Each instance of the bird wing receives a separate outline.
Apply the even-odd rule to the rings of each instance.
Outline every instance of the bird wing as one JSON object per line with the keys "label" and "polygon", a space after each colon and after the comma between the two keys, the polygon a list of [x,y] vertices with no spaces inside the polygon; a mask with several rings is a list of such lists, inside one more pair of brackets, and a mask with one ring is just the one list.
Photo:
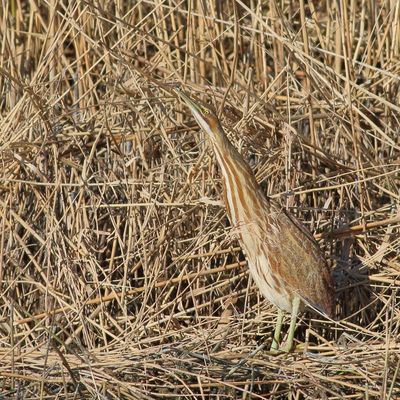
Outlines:
{"label": "bird wing", "polygon": [[[330,315],[332,313],[333,301],[333,287],[332,280],[325,257],[316,241],[309,231],[293,216],[280,207],[275,206],[269,222],[265,228],[266,233],[265,244],[268,248],[266,252],[272,269],[272,273],[276,273],[282,280],[284,285],[289,288],[305,301],[314,307]],[[272,224],[275,225],[272,232]]]}

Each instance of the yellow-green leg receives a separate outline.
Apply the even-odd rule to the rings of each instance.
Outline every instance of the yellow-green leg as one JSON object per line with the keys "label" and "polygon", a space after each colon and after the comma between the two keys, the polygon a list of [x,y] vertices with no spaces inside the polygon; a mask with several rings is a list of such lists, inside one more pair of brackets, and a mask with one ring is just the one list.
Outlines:
{"label": "yellow-green leg", "polygon": [[296,329],[297,315],[299,310],[300,304],[300,298],[296,296],[295,296],[292,303],[292,311],[291,316],[290,325],[288,333],[288,337],[286,342],[284,346],[280,348],[281,353],[282,352],[288,352],[292,349],[295,330]]}
{"label": "yellow-green leg", "polygon": [[274,333],[272,342],[270,350],[272,351],[270,352],[277,352],[278,350],[280,339],[281,330],[283,321],[283,311],[280,309],[278,309],[278,313],[277,320]]}
{"label": "yellow-green leg", "polygon": [[297,315],[299,310],[300,304],[300,298],[296,296],[293,300],[292,305],[292,310],[290,324],[288,333],[288,337],[285,345],[280,348],[279,347],[280,336],[282,327],[283,319],[283,311],[280,309],[278,309],[278,316],[270,351],[273,355],[282,352],[288,352],[292,349],[295,330],[296,329]]}

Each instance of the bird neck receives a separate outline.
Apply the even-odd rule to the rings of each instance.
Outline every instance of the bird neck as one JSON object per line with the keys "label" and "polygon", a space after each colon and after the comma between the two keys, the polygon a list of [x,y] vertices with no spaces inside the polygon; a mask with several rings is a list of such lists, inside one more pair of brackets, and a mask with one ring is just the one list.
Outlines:
{"label": "bird neck", "polygon": [[220,124],[217,129],[213,129],[214,136],[210,137],[213,147],[222,175],[224,186],[225,202],[232,225],[241,222],[249,222],[251,215],[255,215],[256,211],[266,207],[268,200],[261,190],[257,182],[253,172],[244,158],[232,144],[226,135]]}
{"label": "bird neck", "polygon": [[233,176],[237,176],[244,180],[250,184],[254,184],[254,186],[259,187],[254,174],[250,167],[242,155],[230,141],[227,136],[221,125],[219,123],[217,129],[214,129],[214,134],[211,138],[213,149],[225,180]]}

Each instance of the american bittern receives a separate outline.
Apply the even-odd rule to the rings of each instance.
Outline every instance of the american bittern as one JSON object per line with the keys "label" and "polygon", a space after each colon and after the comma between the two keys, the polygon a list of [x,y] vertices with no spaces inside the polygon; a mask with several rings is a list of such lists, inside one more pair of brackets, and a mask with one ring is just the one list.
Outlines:
{"label": "american bittern", "polygon": [[246,257],[251,275],[263,296],[278,307],[278,317],[271,347],[272,351],[277,352],[284,310],[291,313],[291,318],[287,342],[279,351],[290,351],[292,347],[297,315],[307,305],[328,316],[332,316],[334,309],[334,292],[332,279],[325,259],[316,241],[302,223],[284,209],[275,201],[266,196],[259,186],[251,169],[242,156],[228,139],[217,117],[209,107],[199,102],[195,102],[179,90],[174,90],[189,108],[199,125],[206,133],[210,140],[222,174],[225,204],[231,224],[235,229]]}

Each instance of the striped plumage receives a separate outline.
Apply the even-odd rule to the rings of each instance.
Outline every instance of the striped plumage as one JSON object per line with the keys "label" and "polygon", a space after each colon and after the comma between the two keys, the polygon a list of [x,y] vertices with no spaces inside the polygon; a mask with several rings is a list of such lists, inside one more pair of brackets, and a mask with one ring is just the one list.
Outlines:
{"label": "striped plumage", "polygon": [[226,209],[231,223],[236,232],[247,259],[251,275],[263,296],[282,310],[297,313],[293,306],[295,297],[301,301],[296,303],[302,308],[307,305],[333,317],[334,299],[334,292],[332,279],[325,259],[317,243],[308,230],[276,202],[265,195],[258,184],[252,171],[242,156],[229,141],[218,119],[208,106],[201,103],[196,103],[181,92],[176,91],[189,107],[201,128],[206,132],[210,140],[222,174]]}

